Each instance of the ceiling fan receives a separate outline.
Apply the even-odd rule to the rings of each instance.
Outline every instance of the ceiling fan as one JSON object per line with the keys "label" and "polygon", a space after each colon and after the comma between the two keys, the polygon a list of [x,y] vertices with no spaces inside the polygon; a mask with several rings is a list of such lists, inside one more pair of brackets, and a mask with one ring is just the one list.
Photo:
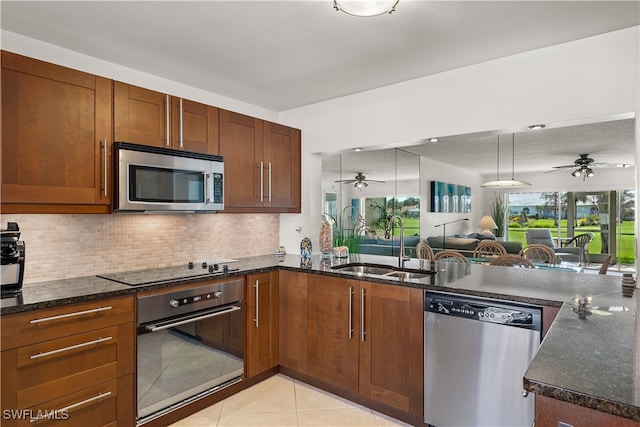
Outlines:
{"label": "ceiling fan", "polygon": [[553,170],[544,173],[559,171],[560,170],[577,168],[570,174],[576,178],[582,176],[583,181],[589,177],[593,177],[595,174],[592,168],[597,167],[626,167],[630,166],[629,164],[613,163],[595,163],[594,159],[589,157],[589,154],[580,154],[578,159],[575,160],[574,163],[569,165],[553,166]]}
{"label": "ceiling fan", "polygon": [[357,172],[354,179],[340,180],[333,181],[337,183],[339,182],[347,184],[354,184],[354,187],[360,190],[364,187],[368,187],[368,183],[383,183],[386,181],[374,180],[369,180],[364,176],[362,172]]}

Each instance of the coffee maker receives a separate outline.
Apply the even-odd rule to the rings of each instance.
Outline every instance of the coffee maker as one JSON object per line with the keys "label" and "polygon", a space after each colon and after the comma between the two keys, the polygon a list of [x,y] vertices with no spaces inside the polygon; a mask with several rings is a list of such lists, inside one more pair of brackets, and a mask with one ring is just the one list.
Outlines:
{"label": "coffee maker", "polygon": [[25,250],[25,245],[23,241],[19,240],[20,236],[20,231],[17,223],[13,222],[8,222],[7,229],[0,230],[1,236],[1,275],[0,290],[3,295],[15,293],[21,290],[24,276]]}

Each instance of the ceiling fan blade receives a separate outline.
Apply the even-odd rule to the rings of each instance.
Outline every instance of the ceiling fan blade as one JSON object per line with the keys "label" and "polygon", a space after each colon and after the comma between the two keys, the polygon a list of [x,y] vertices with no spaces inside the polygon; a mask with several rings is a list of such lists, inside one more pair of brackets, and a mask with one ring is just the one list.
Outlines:
{"label": "ceiling fan blade", "polygon": [[348,184],[358,182],[357,180],[352,179],[348,179],[346,180],[337,180],[333,182],[338,183],[343,183]]}
{"label": "ceiling fan blade", "polygon": [[581,166],[579,165],[574,164],[570,165],[554,166],[552,168],[557,170],[571,168],[577,168]]}
{"label": "ceiling fan blade", "polygon": [[368,182],[379,183],[385,183],[385,181],[377,180],[373,180],[367,179],[364,181]]}
{"label": "ceiling fan blade", "polygon": [[543,172],[545,173],[549,173],[561,171],[565,170],[576,167],[574,166],[570,166],[568,167],[554,167],[554,169]]}

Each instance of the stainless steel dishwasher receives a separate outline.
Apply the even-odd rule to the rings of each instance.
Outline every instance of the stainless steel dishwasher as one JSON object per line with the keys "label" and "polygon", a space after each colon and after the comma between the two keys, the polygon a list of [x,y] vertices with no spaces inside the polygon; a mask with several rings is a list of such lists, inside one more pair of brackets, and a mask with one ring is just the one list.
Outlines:
{"label": "stainless steel dishwasher", "polygon": [[425,291],[424,364],[425,379],[424,394],[424,409],[425,423],[438,427],[455,426],[524,426],[531,427],[534,421],[534,395],[523,397],[523,377],[541,342],[541,308],[527,305],[444,293]]}

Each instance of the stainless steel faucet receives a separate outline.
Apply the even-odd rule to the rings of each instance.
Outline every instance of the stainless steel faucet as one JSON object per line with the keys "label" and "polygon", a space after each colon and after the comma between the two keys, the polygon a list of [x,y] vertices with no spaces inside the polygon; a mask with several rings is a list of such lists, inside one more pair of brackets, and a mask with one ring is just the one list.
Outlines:
{"label": "stainless steel faucet", "polygon": [[385,238],[389,238],[392,237],[391,230],[393,226],[395,220],[397,219],[400,225],[400,244],[398,260],[398,267],[403,268],[406,261],[410,261],[411,257],[405,255],[404,232],[404,226],[402,218],[398,215],[394,214],[389,220],[387,227],[385,231]]}

